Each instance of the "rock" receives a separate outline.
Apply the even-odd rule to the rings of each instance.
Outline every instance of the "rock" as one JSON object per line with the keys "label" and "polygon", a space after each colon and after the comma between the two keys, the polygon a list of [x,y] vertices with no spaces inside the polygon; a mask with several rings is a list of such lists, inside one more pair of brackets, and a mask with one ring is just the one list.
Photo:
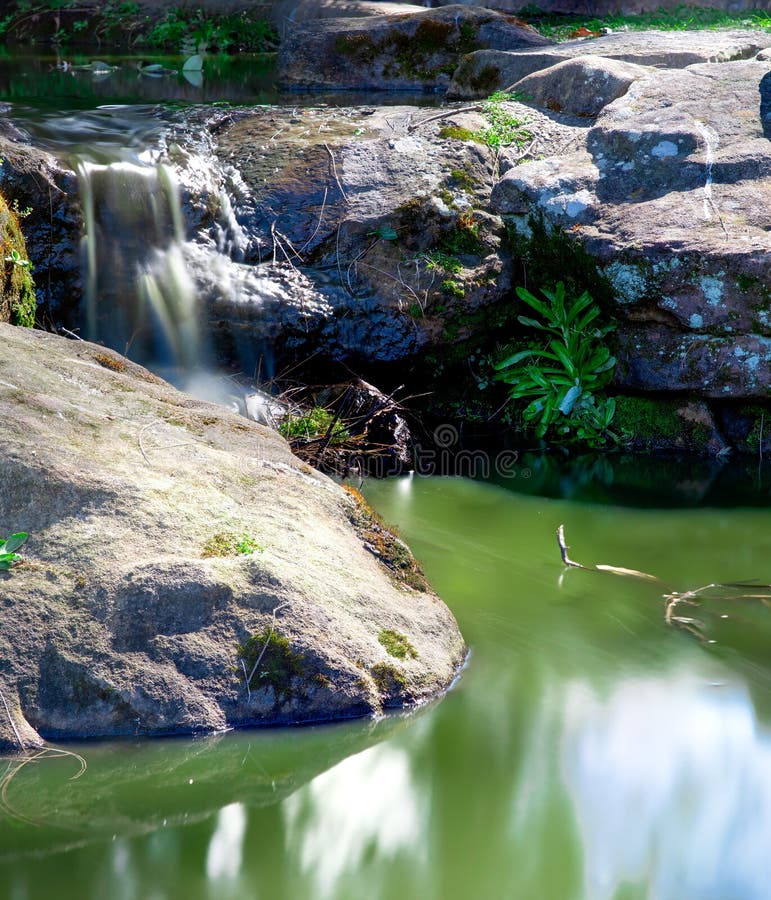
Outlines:
{"label": "rock", "polygon": [[26,239],[27,251],[35,272],[37,299],[49,315],[56,316],[59,308],[70,304],[72,293],[79,294],[80,263],[79,246],[81,227],[78,205],[75,174],[61,165],[50,155],[18,140],[19,135],[11,128],[0,135],[0,172],[2,176],[3,192],[9,203],[25,213],[21,226]]}
{"label": "rock", "polygon": [[586,134],[585,148],[508,169],[492,191],[490,209],[526,227],[526,209],[539,211],[550,222],[572,230],[599,265],[615,293],[619,316],[630,324],[623,341],[628,374],[619,369],[620,384],[643,391],[688,390],[705,397],[761,397],[769,391],[765,343],[771,335],[768,264],[771,193],[768,138],[764,134],[768,74],[766,64],[751,60],[651,72],[633,83],[626,94],[606,107]]}
{"label": "rock", "polygon": [[279,0],[271,5],[269,12],[272,19],[279,27],[291,23],[303,23],[314,20],[333,18],[355,18],[372,16],[406,14],[424,11],[425,5],[406,2],[384,2],[384,0],[314,0]]}
{"label": "rock", "polygon": [[[279,435],[213,405],[191,399],[119,355],[98,346],[4,325],[0,327],[0,395],[2,471],[0,478],[0,534],[29,530],[24,563],[1,575],[2,587],[0,686],[21,737],[65,738],[125,734],[191,733],[232,726],[312,721],[378,713],[384,706],[406,706],[446,688],[462,660],[465,646],[450,612],[429,589],[406,548],[370,516],[363,501],[297,461]],[[417,655],[402,659],[389,657],[378,636],[391,629],[406,637]],[[247,691],[242,670],[253,666],[268,640],[269,648]],[[4,723],[0,739],[19,747]]]}
{"label": "rock", "polygon": [[616,411],[612,426],[614,432],[618,434],[624,449],[644,453],[672,452],[715,456],[726,453],[728,446],[719,431],[709,406],[703,401],[647,397],[619,396],[616,400]]}
{"label": "rock", "polygon": [[737,399],[768,396],[771,391],[771,338],[757,335],[739,335],[724,337],[687,333],[660,325],[641,326],[633,322],[618,329],[618,364],[614,381],[620,388],[658,392],[675,391],[688,392],[708,398]]}
{"label": "rock", "polygon": [[597,38],[572,40],[544,49],[495,49],[477,50],[465,56],[454,73],[446,94],[453,99],[471,99],[486,96],[494,91],[507,89],[528,75],[569,59],[580,58],[589,55],[633,63],[638,65],[680,69],[698,63],[717,63],[749,59],[771,44],[771,35],[763,31],[731,31],[660,32],[656,31],[611,33]]}
{"label": "rock", "polygon": [[252,372],[260,354],[277,367],[317,353],[351,364],[404,360],[440,340],[449,314],[468,315],[482,309],[510,287],[510,275],[501,220],[485,211],[496,156],[493,149],[469,137],[488,124],[479,113],[433,119],[433,111],[411,107],[302,109],[288,123],[282,110],[256,110],[238,119],[220,135],[216,151],[223,161],[237,170],[246,192],[236,212],[244,230],[262,242],[262,259],[283,261],[282,265],[265,264],[252,257],[239,266],[221,256],[215,265],[205,250],[192,248],[188,262],[202,290],[221,355],[239,359],[242,370]]}
{"label": "rock", "polygon": [[[527,16],[534,5],[540,13],[554,13],[575,16],[585,16],[589,19],[606,16],[610,14],[637,15],[646,12],[656,12],[662,9],[679,9],[683,4],[678,0],[538,0],[537,4],[524,6],[520,0],[427,0],[427,5],[435,7],[460,2],[470,5],[494,8],[502,12],[519,13]],[[769,9],[768,0],[701,0],[698,6],[733,11],[744,10]]]}
{"label": "rock", "polygon": [[278,68],[280,84],[295,89],[417,90],[424,91],[444,90],[462,55],[475,50],[546,46],[553,43],[528,26],[494,12],[460,6],[452,6],[437,10],[424,10],[410,14],[317,20],[295,25],[288,30],[279,52]]}
{"label": "rock", "polygon": [[566,60],[541,71],[529,75],[512,85],[512,89],[540,107],[577,116],[596,117],[605,106],[625,93],[633,82],[649,73],[649,68],[629,63],[588,54],[578,58]]}
{"label": "rock", "polygon": [[328,409],[334,414],[338,414],[346,429],[351,435],[361,439],[357,442],[356,465],[360,469],[382,477],[399,471],[412,461],[412,439],[409,427],[397,402],[374,386],[361,379],[352,382],[325,387],[316,397],[316,403]]}

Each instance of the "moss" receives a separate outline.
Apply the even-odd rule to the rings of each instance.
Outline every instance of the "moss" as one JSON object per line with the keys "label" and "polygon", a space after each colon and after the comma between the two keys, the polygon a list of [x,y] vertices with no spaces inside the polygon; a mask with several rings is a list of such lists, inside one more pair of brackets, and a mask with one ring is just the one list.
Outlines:
{"label": "moss", "polygon": [[473,193],[478,186],[479,182],[468,170],[462,169],[451,169],[450,176],[452,186],[469,193]]}
{"label": "moss", "polygon": [[216,557],[225,558],[230,558],[242,555],[249,555],[256,552],[263,552],[264,548],[248,535],[231,532],[220,532],[211,536],[204,544],[201,551],[201,558],[208,558]]}
{"label": "moss", "polygon": [[287,637],[267,627],[253,635],[237,647],[237,656],[239,663],[236,669],[242,682],[246,680],[245,672],[250,673],[259,659],[259,665],[251,680],[249,687],[253,691],[258,688],[268,686],[273,689],[276,705],[291,699],[297,687],[297,680],[305,680],[307,674],[302,655],[294,651]]}
{"label": "moss", "polygon": [[101,366],[117,372],[123,372],[127,369],[126,362],[115,356],[105,353],[96,353],[91,357]]}
{"label": "moss", "polygon": [[540,213],[531,215],[528,220],[528,234],[521,234],[511,224],[507,229],[507,237],[515,265],[514,274],[515,283],[536,290],[542,287],[553,287],[559,281],[564,282],[567,295],[579,296],[586,290],[607,314],[615,312],[615,292],[609,279],[601,273],[594,258],[590,256],[578,238],[560,227],[549,225]]}
{"label": "moss", "polygon": [[476,140],[475,133],[469,129],[450,124],[442,126],[439,130],[439,137],[446,139],[453,139],[465,141]]}
{"label": "moss", "polygon": [[748,293],[748,292],[759,284],[759,278],[755,276],[750,276],[743,274],[736,275],[736,284],[739,291],[744,294]]}
{"label": "moss", "polygon": [[378,641],[385,649],[388,654],[399,659],[404,659],[409,657],[414,659],[418,657],[418,652],[406,636],[392,629],[382,629],[378,636]]}
{"label": "moss", "polygon": [[704,448],[711,436],[711,429],[702,422],[684,417],[678,413],[680,404],[676,401],[649,397],[628,397],[622,396],[616,398],[616,410],[612,427],[619,435],[622,442],[633,445],[634,449],[646,451]]}
{"label": "moss", "polygon": [[370,506],[358,490],[348,485],[342,486],[350,499],[348,517],[367,549],[375,555],[397,584],[404,585],[420,591],[429,591],[429,585],[422,571],[410,551],[397,535],[394,529],[386,525]]}
{"label": "moss", "polygon": [[370,673],[379,693],[384,694],[402,693],[406,687],[407,683],[407,678],[405,674],[394,665],[390,663],[383,662],[375,664],[371,669]]}
{"label": "moss", "polygon": [[25,243],[16,212],[8,206],[4,198],[0,194],[0,257],[3,261],[3,278],[0,290],[0,321],[6,321],[21,327],[31,327],[35,325],[36,301],[35,289]]}
{"label": "moss", "polygon": [[496,66],[490,65],[485,66],[477,73],[468,77],[466,82],[471,88],[477,92],[485,94],[492,93],[500,85],[501,75],[500,69]]}

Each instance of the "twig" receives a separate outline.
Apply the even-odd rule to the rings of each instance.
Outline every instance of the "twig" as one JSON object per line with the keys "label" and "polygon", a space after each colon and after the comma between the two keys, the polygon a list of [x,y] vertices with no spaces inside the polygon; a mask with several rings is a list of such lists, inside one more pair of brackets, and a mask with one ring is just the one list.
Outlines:
{"label": "twig", "polygon": [[0,690],[0,698],[5,708],[6,713],[18,744],[22,749],[26,749],[26,745],[21,736],[12,717],[11,712],[5,697],[1,689]]}
{"label": "twig", "polygon": [[319,219],[315,229],[311,235],[300,249],[298,255],[302,253],[311,243],[320,229],[325,209],[327,199],[328,189],[325,185],[321,209],[319,215]]}
{"label": "twig", "polygon": [[261,661],[265,654],[273,636],[275,629],[276,619],[276,615],[279,610],[291,604],[294,601],[287,601],[278,605],[273,609],[271,625],[264,645],[251,670],[246,680],[246,685],[249,702],[251,699],[251,691],[250,687],[251,681],[254,676]]}
{"label": "twig", "polygon": [[483,104],[477,104],[470,106],[458,109],[448,110],[441,113],[426,117],[411,125],[407,129],[408,133],[412,133],[418,128],[428,123],[468,112],[480,111],[483,107]]}
{"label": "twig", "polygon": [[345,202],[350,203],[349,199],[345,192],[338,175],[334,156],[328,144],[324,143],[324,146],[328,153],[331,161],[333,175],[339,190]]}
{"label": "twig", "polygon": [[656,576],[636,570],[620,567],[600,564],[595,566],[586,566],[569,559],[567,552],[568,548],[565,541],[564,530],[564,525],[560,525],[557,530],[557,538],[563,562],[566,566],[579,568],[591,571],[601,571],[624,576],[633,577],[645,580],[654,581],[663,584],[662,580]]}

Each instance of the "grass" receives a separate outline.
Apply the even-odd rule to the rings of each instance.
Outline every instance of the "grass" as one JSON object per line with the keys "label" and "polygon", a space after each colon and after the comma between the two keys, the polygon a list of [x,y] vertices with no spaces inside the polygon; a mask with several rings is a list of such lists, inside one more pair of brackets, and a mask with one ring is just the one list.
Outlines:
{"label": "grass", "polygon": [[331,426],[330,444],[335,445],[342,443],[350,439],[350,435],[345,426],[341,421],[334,422],[334,415],[322,406],[316,406],[301,415],[297,416],[288,416],[279,426],[279,431],[286,440],[293,441],[313,440],[325,436]]}
{"label": "grass", "polygon": [[594,32],[604,29],[638,31],[648,30],[681,31],[716,30],[730,28],[750,28],[764,30],[771,30],[771,13],[766,10],[729,11],[710,8],[680,6],[669,10],[661,9],[651,12],[634,15],[611,14],[600,17],[549,14],[527,9],[521,11],[520,15],[543,35],[558,41],[569,40],[577,28],[582,27]]}

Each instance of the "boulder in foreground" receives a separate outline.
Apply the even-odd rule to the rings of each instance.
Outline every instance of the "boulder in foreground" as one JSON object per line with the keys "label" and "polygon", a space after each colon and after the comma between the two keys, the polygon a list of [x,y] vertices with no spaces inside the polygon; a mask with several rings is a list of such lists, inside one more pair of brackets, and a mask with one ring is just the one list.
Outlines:
{"label": "boulder in foreground", "polygon": [[235,726],[306,722],[378,713],[385,707],[407,706],[437,693],[450,684],[463,658],[465,646],[450,611],[430,590],[407,548],[378,521],[361,500],[295,459],[279,435],[213,405],[193,400],[119,355],[98,346],[4,325],[0,327],[0,453],[0,537],[22,530],[30,532],[24,563],[0,575],[2,614],[0,622],[0,747],[13,751],[49,738],[199,732]]}

